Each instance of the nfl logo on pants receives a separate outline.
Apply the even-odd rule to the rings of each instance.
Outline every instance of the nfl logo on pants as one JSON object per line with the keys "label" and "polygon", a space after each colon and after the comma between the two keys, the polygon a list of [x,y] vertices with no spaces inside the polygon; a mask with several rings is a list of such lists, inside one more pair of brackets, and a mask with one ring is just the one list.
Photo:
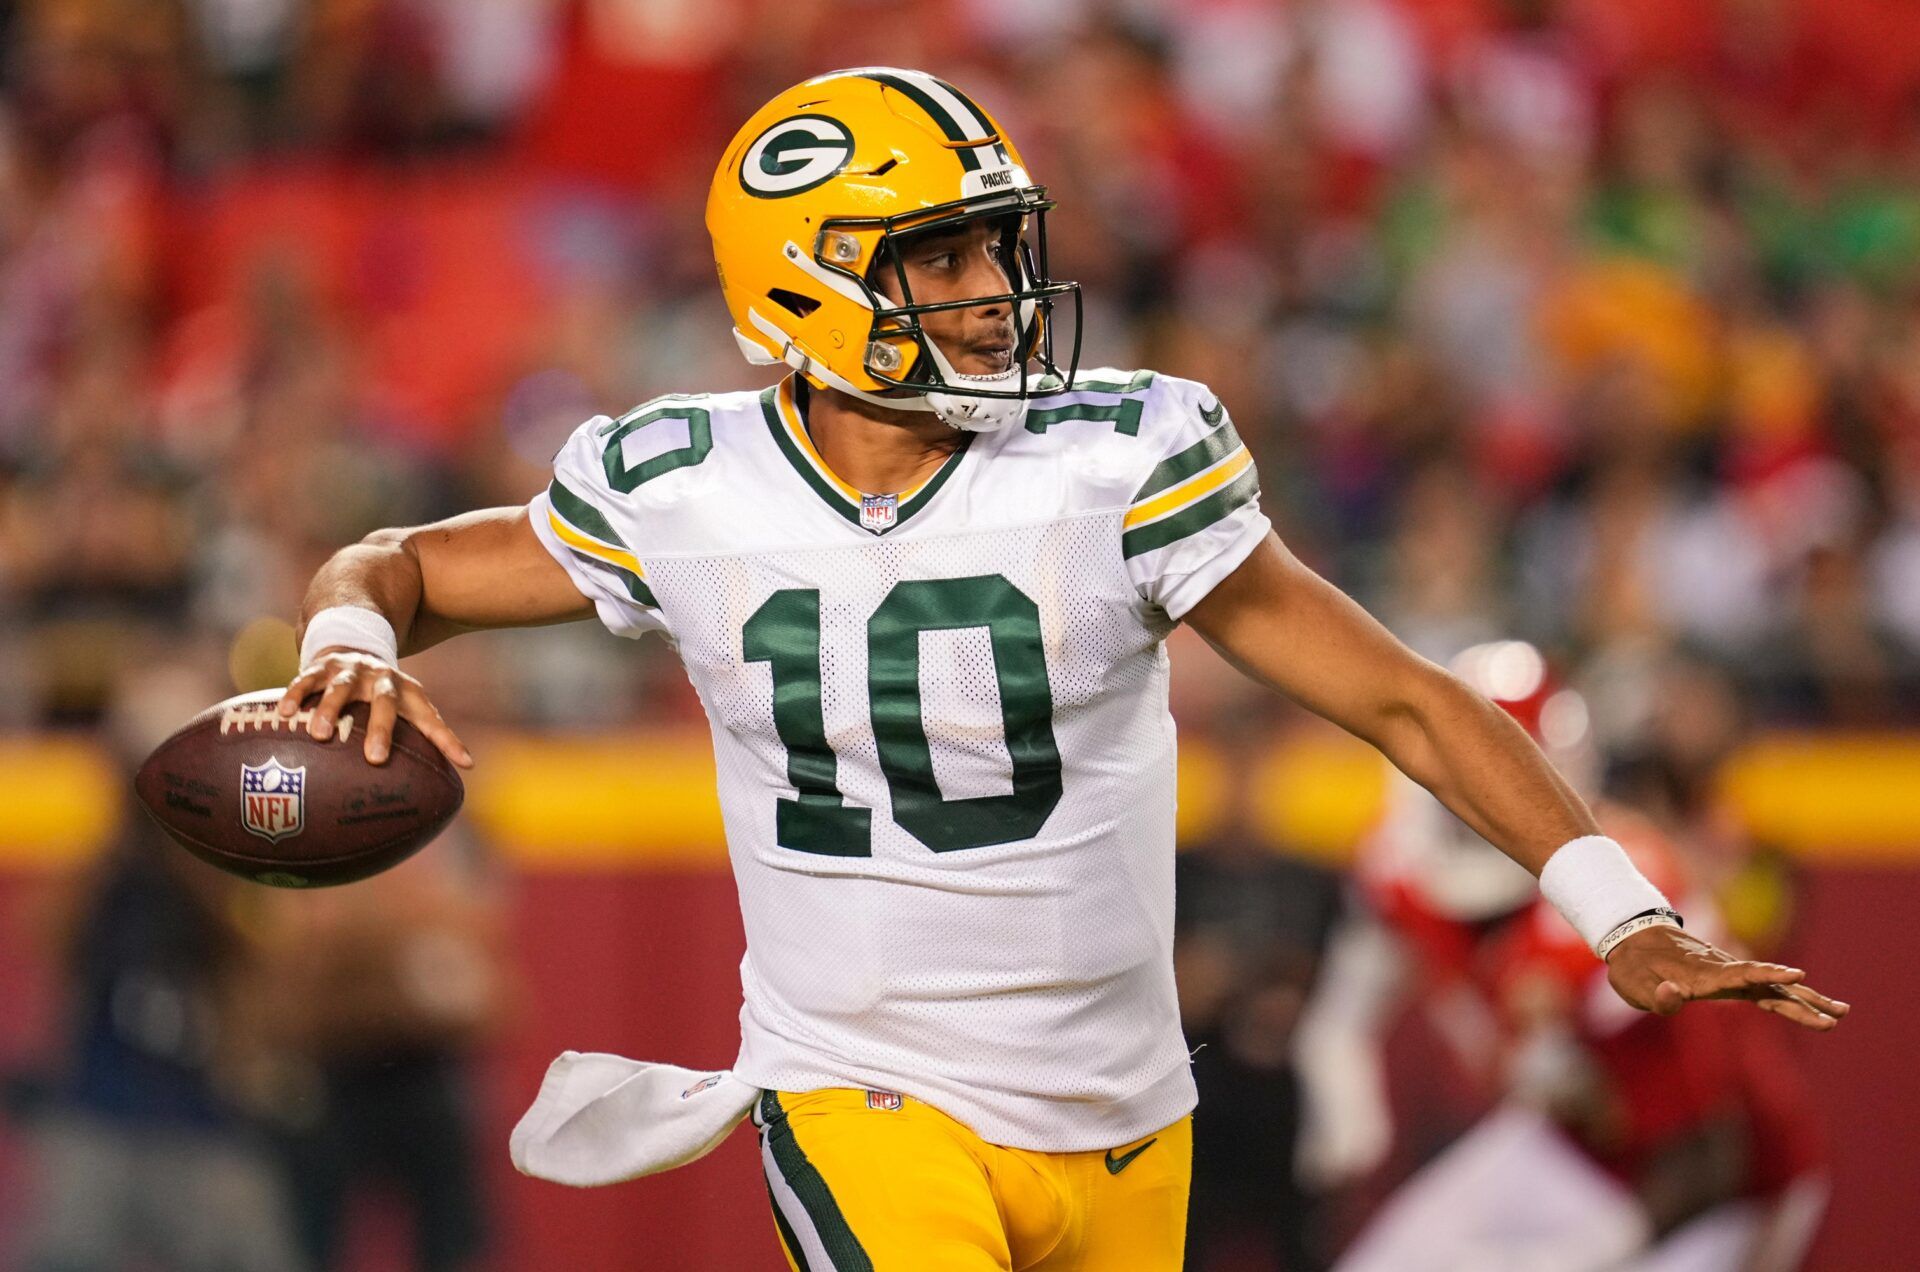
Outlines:
{"label": "nfl logo on pants", "polygon": [[290,768],[272,758],[259,767],[242,764],[243,826],[250,833],[273,842],[300,833],[303,823],[305,766]]}

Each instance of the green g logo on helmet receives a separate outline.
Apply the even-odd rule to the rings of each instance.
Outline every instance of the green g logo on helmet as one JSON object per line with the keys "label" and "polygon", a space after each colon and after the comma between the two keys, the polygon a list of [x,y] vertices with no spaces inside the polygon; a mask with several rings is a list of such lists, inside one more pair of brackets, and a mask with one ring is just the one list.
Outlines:
{"label": "green g logo on helmet", "polygon": [[816,113],[792,116],[769,127],[747,149],[740,166],[739,177],[744,190],[759,198],[780,198],[813,189],[839,173],[853,156],[854,142],[849,130],[837,120]]}

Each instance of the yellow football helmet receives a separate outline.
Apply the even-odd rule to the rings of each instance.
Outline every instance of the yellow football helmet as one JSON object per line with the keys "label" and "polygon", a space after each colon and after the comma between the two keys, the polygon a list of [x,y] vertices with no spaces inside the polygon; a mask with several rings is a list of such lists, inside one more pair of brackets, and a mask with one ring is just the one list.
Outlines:
{"label": "yellow football helmet", "polygon": [[[756,364],[787,363],[819,389],[833,388],[896,409],[931,409],[956,428],[1001,428],[1024,411],[1027,400],[1070,384],[1079,349],[1079,287],[1046,277],[1045,191],[1031,182],[1017,151],[994,119],[959,90],[923,72],[873,67],[828,73],[778,95],[749,119],[726,149],[710,189],[706,214],[722,288],[742,351]],[[898,253],[885,250],[890,238],[985,217],[1003,218],[1014,276],[1009,293],[934,304],[915,304]],[[921,327],[923,313],[1004,302],[1014,311],[1017,336],[1012,369],[994,376],[960,375]],[[1075,310],[1073,354],[1064,373],[1052,356],[1053,306],[1069,295]],[[872,286],[873,271],[892,265],[903,302],[896,304]]]}

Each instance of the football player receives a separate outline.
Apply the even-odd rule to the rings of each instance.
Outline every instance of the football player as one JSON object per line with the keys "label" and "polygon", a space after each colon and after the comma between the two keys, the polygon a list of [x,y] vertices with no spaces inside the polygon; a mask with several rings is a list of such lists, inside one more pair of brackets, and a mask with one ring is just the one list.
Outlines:
{"label": "football player", "polygon": [[[472,759],[399,658],[463,630],[597,618],[619,636],[661,632],[676,646],[711,720],[720,796],[746,931],[740,1052],[732,1072],[689,1084],[677,1099],[751,1102],[782,1242],[797,1269],[1175,1269],[1181,1258],[1194,1097],[1171,969],[1175,757],[1164,638],[1184,620],[1254,679],[1366,738],[1478,832],[1535,873],[1635,1007],[1671,1013],[1691,999],[1737,997],[1811,1028],[1831,1029],[1848,1008],[1806,986],[1799,969],[1736,960],[1691,935],[1509,717],[1440,668],[1414,655],[1277,541],[1259,507],[1257,474],[1223,404],[1203,385],[1154,371],[1083,371],[1054,348],[1055,312],[1078,305],[1077,286],[1048,276],[1044,196],[997,120],[958,88],[918,71],[866,68],[826,74],[782,93],[749,119],[722,156],[706,208],[722,289],[748,359],[789,370],[765,392],[675,394],[582,425],[557,455],[552,483],[528,503],[375,534],[322,567],[303,605],[302,667],[281,708],[321,695],[310,729],[323,738],[348,702],[371,702],[366,758],[384,761],[395,717],[410,719],[462,766]],[[629,1113],[631,1136],[658,1153],[563,1176],[592,1183],[687,1159],[691,1133],[668,1094]],[[561,1135],[584,1084],[617,1103],[653,1079],[558,1063],[523,1129]],[[589,1137],[603,1149],[624,1139],[617,1119]]]}

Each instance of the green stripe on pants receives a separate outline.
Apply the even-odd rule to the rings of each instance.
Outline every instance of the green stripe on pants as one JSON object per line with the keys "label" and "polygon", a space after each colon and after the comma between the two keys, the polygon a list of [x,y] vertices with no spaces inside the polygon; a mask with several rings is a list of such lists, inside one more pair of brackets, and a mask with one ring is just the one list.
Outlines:
{"label": "green stripe on pants", "polygon": [[766,1141],[784,1181],[800,1201],[821,1240],[833,1266],[833,1272],[874,1272],[873,1263],[843,1216],[823,1177],[808,1159],[795,1138],[775,1091],[764,1092],[762,1102]]}

